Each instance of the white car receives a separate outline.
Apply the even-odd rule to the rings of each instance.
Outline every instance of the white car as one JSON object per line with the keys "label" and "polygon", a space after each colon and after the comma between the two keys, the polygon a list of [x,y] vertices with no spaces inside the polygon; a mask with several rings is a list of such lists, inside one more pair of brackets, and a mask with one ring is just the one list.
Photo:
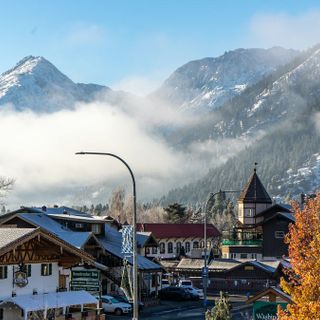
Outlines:
{"label": "white car", "polygon": [[108,312],[116,314],[116,315],[127,314],[131,312],[132,312],[132,307],[130,304],[122,302],[120,302],[116,299],[113,297],[106,295],[102,296],[101,297],[102,307],[104,311],[104,312]]}
{"label": "white car", "polygon": [[188,288],[193,288],[193,285],[191,280],[185,279],[184,280],[180,280],[178,285],[179,287]]}
{"label": "white car", "polygon": [[199,297],[199,299],[204,299],[204,294],[202,289],[200,289],[192,287],[185,287],[186,290],[190,292],[194,295],[198,295]]}
{"label": "white car", "polygon": [[170,286],[170,283],[168,279],[162,279],[161,282],[161,289],[165,288]]}

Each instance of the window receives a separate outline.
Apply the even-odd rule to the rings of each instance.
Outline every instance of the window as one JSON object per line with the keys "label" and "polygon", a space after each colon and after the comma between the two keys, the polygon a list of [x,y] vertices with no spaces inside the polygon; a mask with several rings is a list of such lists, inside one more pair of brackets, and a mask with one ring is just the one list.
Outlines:
{"label": "window", "polygon": [[145,248],[145,253],[148,254],[150,254],[150,248],[148,247]]}
{"label": "window", "polygon": [[168,246],[168,253],[173,253],[173,246],[172,242],[169,242],[167,246]]}
{"label": "window", "polygon": [[253,271],[254,269],[254,267],[250,265],[248,265],[244,267],[244,270],[247,271]]}
{"label": "window", "polygon": [[181,242],[177,242],[176,247],[176,251],[178,255],[180,254],[181,250]]}
{"label": "window", "polygon": [[275,231],[275,238],[282,239],[280,238],[284,238],[285,235],[283,231]]}
{"label": "window", "polygon": [[111,283],[111,288],[110,286],[111,292],[117,291],[116,290],[116,286],[112,281]]}
{"label": "window", "polygon": [[159,285],[158,276],[157,274],[152,274],[151,286],[154,287]]}
{"label": "window", "polygon": [[230,256],[231,259],[236,259],[236,253],[231,253]]}
{"label": "window", "polygon": [[241,253],[240,255],[240,259],[247,259],[247,254],[245,253]]}
{"label": "window", "polygon": [[252,253],[251,256],[252,259],[256,259],[257,258],[257,254],[256,253]]}
{"label": "window", "polygon": [[[98,224],[93,224],[92,227],[92,232],[95,234],[100,234],[100,225]],[[80,225],[82,225],[81,223]]]}
{"label": "window", "polygon": [[26,264],[28,265],[23,265],[22,269],[21,271],[25,272],[27,275],[27,277],[31,277],[31,264]]}
{"label": "window", "polygon": [[83,227],[83,223],[75,223],[75,228],[80,229],[84,228]]}
{"label": "window", "polygon": [[49,264],[41,264],[41,276],[48,276],[52,275],[52,265],[51,263]]}
{"label": "window", "polygon": [[253,217],[254,215],[254,209],[250,208],[251,209],[247,209],[246,212],[246,217]]}
{"label": "window", "polygon": [[190,242],[186,242],[185,245],[185,250],[186,252],[190,252]]}
{"label": "window", "polygon": [[199,248],[199,243],[200,242],[196,241],[194,242],[193,243],[193,248],[195,249]]}
{"label": "window", "polygon": [[152,254],[157,254],[157,247],[152,247]]}
{"label": "window", "polygon": [[165,245],[162,241],[162,243],[160,243],[160,254],[164,254],[165,252]]}
{"label": "window", "polygon": [[8,269],[7,271],[7,266],[0,266],[0,279],[7,279]]}
{"label": "window", "polygon": [[204,248],[204,242],[203,239],[200,243],[200,248]]}
{"label": "window", "polygon": [[0,320],[4,320],[4,310],[2,309],[0,309]]}

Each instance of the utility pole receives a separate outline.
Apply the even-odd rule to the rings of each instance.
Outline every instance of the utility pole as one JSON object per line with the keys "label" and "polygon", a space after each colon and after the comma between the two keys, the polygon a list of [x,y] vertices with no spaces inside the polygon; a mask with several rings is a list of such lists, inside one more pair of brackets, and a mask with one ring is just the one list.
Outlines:
{"label": "utility pole", "polygon": [[204,300],[203,302],[205,313],[207,309],[207,290],[209,273],[207,259],[207,217],[209,201],[214,199],[216,195],[220,194],[223,200],[225,197],[226,193],[237,193],[241,191],[237,190],[231,190],[225,191],[219,190],[218,192],[212,193],[209,194],[205,205],[204,216],[204,267],[202,271],[203,288],[204,294]]}
{"label": "utility pole", "polygon": [[132,256],[133,260],[133,315],[132,320],[139,320],[138,289],[138,277],[137,256],[137,252],[136,229],[136,215],[137,217],[136,210],[136,184],[134,175],[130,167],[127,162],[120,157],[112,153],[94,152],[77,152],[76,155],[97,155],[110,156],[115,158],[121,161],[125,165],[129,172],[132,180],[133,192],[133,217],[132,221],[133,235],[133,252]]}

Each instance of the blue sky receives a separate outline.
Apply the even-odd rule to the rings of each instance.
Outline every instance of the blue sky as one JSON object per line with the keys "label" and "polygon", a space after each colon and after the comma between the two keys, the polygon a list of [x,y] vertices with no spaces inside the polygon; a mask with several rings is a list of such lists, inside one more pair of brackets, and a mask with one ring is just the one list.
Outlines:
{"label": "blue sky", "polygon": [[208,0],[106,0],[46,1],[34,0],[22,1],[14,0],[4,1],[0,2],[0,38],[2,43],[0,53],[0,72],[7,70],[26,55],[41,55],[45,57],[76,82],[95,83],[146,93],[159,85],[175,69],[188,61],[205,57],[221,55],[225,51],[241,47],[269,47],[273,45],[280,45],[302,49],[318,42],[318,35],[320,16],[320,1],[282,1],[226,0],[222,1]]}

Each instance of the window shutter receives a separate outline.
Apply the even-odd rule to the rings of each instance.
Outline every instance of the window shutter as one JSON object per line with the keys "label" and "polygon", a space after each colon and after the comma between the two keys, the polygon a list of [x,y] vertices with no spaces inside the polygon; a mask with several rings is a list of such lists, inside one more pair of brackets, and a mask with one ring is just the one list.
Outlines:
{"label": "window shutter", "polygon": [[31,264],[29,264],[27,268],[27,276],[30,277],[31,277]]}
{"label": "window shutter", "polygon": [[52,275],[52,265],[50,262],[49,267],[49,275]]}
{"label": "window shutter", "polygon": [[9,267],[5,266],[4,269],[4,277],[6,280],[8,271],[7,268]]}

